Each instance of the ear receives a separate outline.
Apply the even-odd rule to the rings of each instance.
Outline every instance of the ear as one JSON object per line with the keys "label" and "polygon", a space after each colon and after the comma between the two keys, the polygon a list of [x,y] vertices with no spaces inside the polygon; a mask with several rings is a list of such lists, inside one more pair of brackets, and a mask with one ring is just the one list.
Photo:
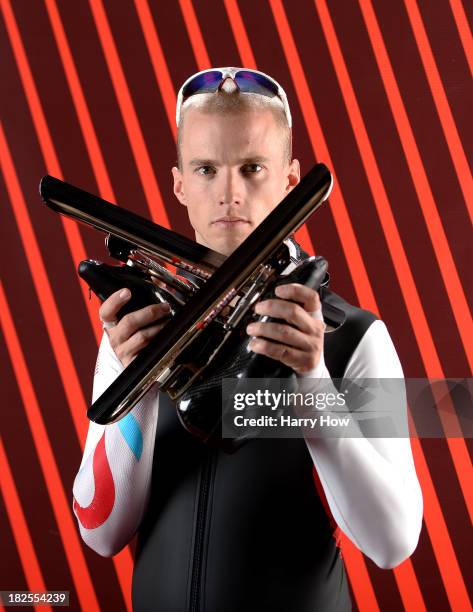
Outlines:
{"label": "ear", "polygon": [[182,172],[176,166],[172,168],[173,181],[173,190],[175,195],[181,204],[187,206],[184,192]]}
{"label": "ear", "polygon": [[288,165],[288,169],[286,175],[286,179],[285,194],[289,193],[300,181],[300,167],[299,160],[293,159]]}

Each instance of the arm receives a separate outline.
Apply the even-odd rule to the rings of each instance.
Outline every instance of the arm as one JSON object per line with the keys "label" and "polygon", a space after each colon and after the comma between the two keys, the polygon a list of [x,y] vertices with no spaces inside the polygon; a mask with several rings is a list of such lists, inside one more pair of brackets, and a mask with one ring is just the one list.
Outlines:
{"label": "arm", "polygon": [[[394,568],[411,555],[417,545],[422,524],[423,506],[422,494],[415,470],[409,438],[356,437],[316,438],[306,436],[306,442],[314,464],[316,468],[334,518],[341,529],[361,551],[373,560],[380,568]],[[403,378],[403,372],[396,352],[384,323],[376,321],[369,328],[352,356],[346,370],[344,378]],[[318,374],[327,380],[330,376],[322,360]],[[324,383],[323,392],[328,391]]]}
{"label": "arm", "polygon": [[[126,417],[111,425],[101,426],[91,422],[89,429],[81,465],[73,486],[74,501],[73,505],[82,537],[87,544],[101,555],[108,556],[115,554],[130,541],[140,524],[148,501],[153,458],[154,444],[158,415],[158,398],[156,388],[151,388]],[[119,290],[110,296],[100,307],[100,318],[111,325],[103,335],[94,376],[93,401],[97,399],[135,357],[163,327],[169,308],[166,304],[152,305],[128,314],[117,323],[117,314],[131,295],[129,291]]]}
{"label": "arm", "polygon": [[[422,524],[423,504],[421,489],[416,475],[409,438],[362,437],[359,427],[354,423],[356,437],[315,438],[305,433],[306,442],[335,520],[341,529],[363,553],[370,557],[381,568],[393,568],[409,557],[416,548]],[[280,360],[290,366],[302,377],[311,379],[310,390],[337,393],[323,359],[323,325],[318,294],[309,288],[294,284],[278,288],[276,295],[280,298],[259,303],[255,310],[260,314],[286,320],[290,325],[259,323],[250,325],[247,332],[259,338],[249,346],[255,351]],[[384,324],[378,321],[371,325],[352,356],[346,370],[344,378],[404,378],[397,354]],[[406,407],[404,403],[403,412],[406,420]]]}
{"label": "arm", "polygon": [[[142,519],[148,501],[158,410],[157,390],[151,389],[126,417],[116,423],[104,426],[90,422],[83,458],[73,486],[73,506],[83,541],[100,555],[109,556],[116,554],[132,539]],[[93,385],[93,401],[102,394],[124,368],[112,349],[105,332],[99,350]]]}

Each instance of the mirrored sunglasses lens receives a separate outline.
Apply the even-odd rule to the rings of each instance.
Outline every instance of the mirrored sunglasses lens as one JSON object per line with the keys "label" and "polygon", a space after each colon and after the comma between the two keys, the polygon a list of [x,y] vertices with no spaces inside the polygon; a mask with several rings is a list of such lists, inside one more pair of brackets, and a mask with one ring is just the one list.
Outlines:
{"label": "mirrored sunglasses lens", "polygon": [[254,93],[271,97],[278,95],[278,88],[275,83],[263,75],[247,71],[239,71],[235,76],[235,80],[240,90],[241,91],[247,93]]}
{"label": "mirrored sunglasses lens", "polygon": [[196,76],[183,88],[183,98],[185,99],[195,94],[202,93],[211,93],[216,91],[222,79],[222,73],[219,71],[210,71]]}

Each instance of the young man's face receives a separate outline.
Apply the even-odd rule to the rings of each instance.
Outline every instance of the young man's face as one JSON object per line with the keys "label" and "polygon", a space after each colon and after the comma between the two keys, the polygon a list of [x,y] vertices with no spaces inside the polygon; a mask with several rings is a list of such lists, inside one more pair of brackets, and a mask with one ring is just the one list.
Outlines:
{"label": "young man's face", "polygon": [[225,255],[231,254],[300,180],[299,162],[295,159],[289,164],[284,153],[284,134],[270,109],[255,109],[236,114],[211,114],[203,112],[197,108],[190,108],[186,113],[182,135],[181,152],[182,172],[176,166],[172,169],[174,180],[174,192],[181,203],[187,207],[190,221],[195,231],[197,242]]}

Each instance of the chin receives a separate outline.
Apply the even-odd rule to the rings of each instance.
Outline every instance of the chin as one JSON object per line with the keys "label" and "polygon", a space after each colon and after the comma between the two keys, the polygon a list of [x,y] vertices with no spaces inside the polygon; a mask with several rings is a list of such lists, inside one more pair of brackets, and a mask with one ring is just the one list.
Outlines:
{"label": "chin", "polygon": [[232,235],[228,235],[228,233],[224,236],[219,236],[207,241],[210,248],[226,256],[232,254],[244,241],[250,234],[251,232],[236,232]]}
{"label": "chin", "polygon": [[212,241],[210,248],[226,256],[231,255],[242,243],[245,240],[246,236],[240,238],[236,238],[233,240],[228,240],[228,237],[224,240],[218,240]]}
{"label": "chin", "polygon": [[230,255],[238,248],[243,240],[237,243],[227,244],[229,243],[219,245],[219,246],[216,250],[222,254],[228,257]]}

